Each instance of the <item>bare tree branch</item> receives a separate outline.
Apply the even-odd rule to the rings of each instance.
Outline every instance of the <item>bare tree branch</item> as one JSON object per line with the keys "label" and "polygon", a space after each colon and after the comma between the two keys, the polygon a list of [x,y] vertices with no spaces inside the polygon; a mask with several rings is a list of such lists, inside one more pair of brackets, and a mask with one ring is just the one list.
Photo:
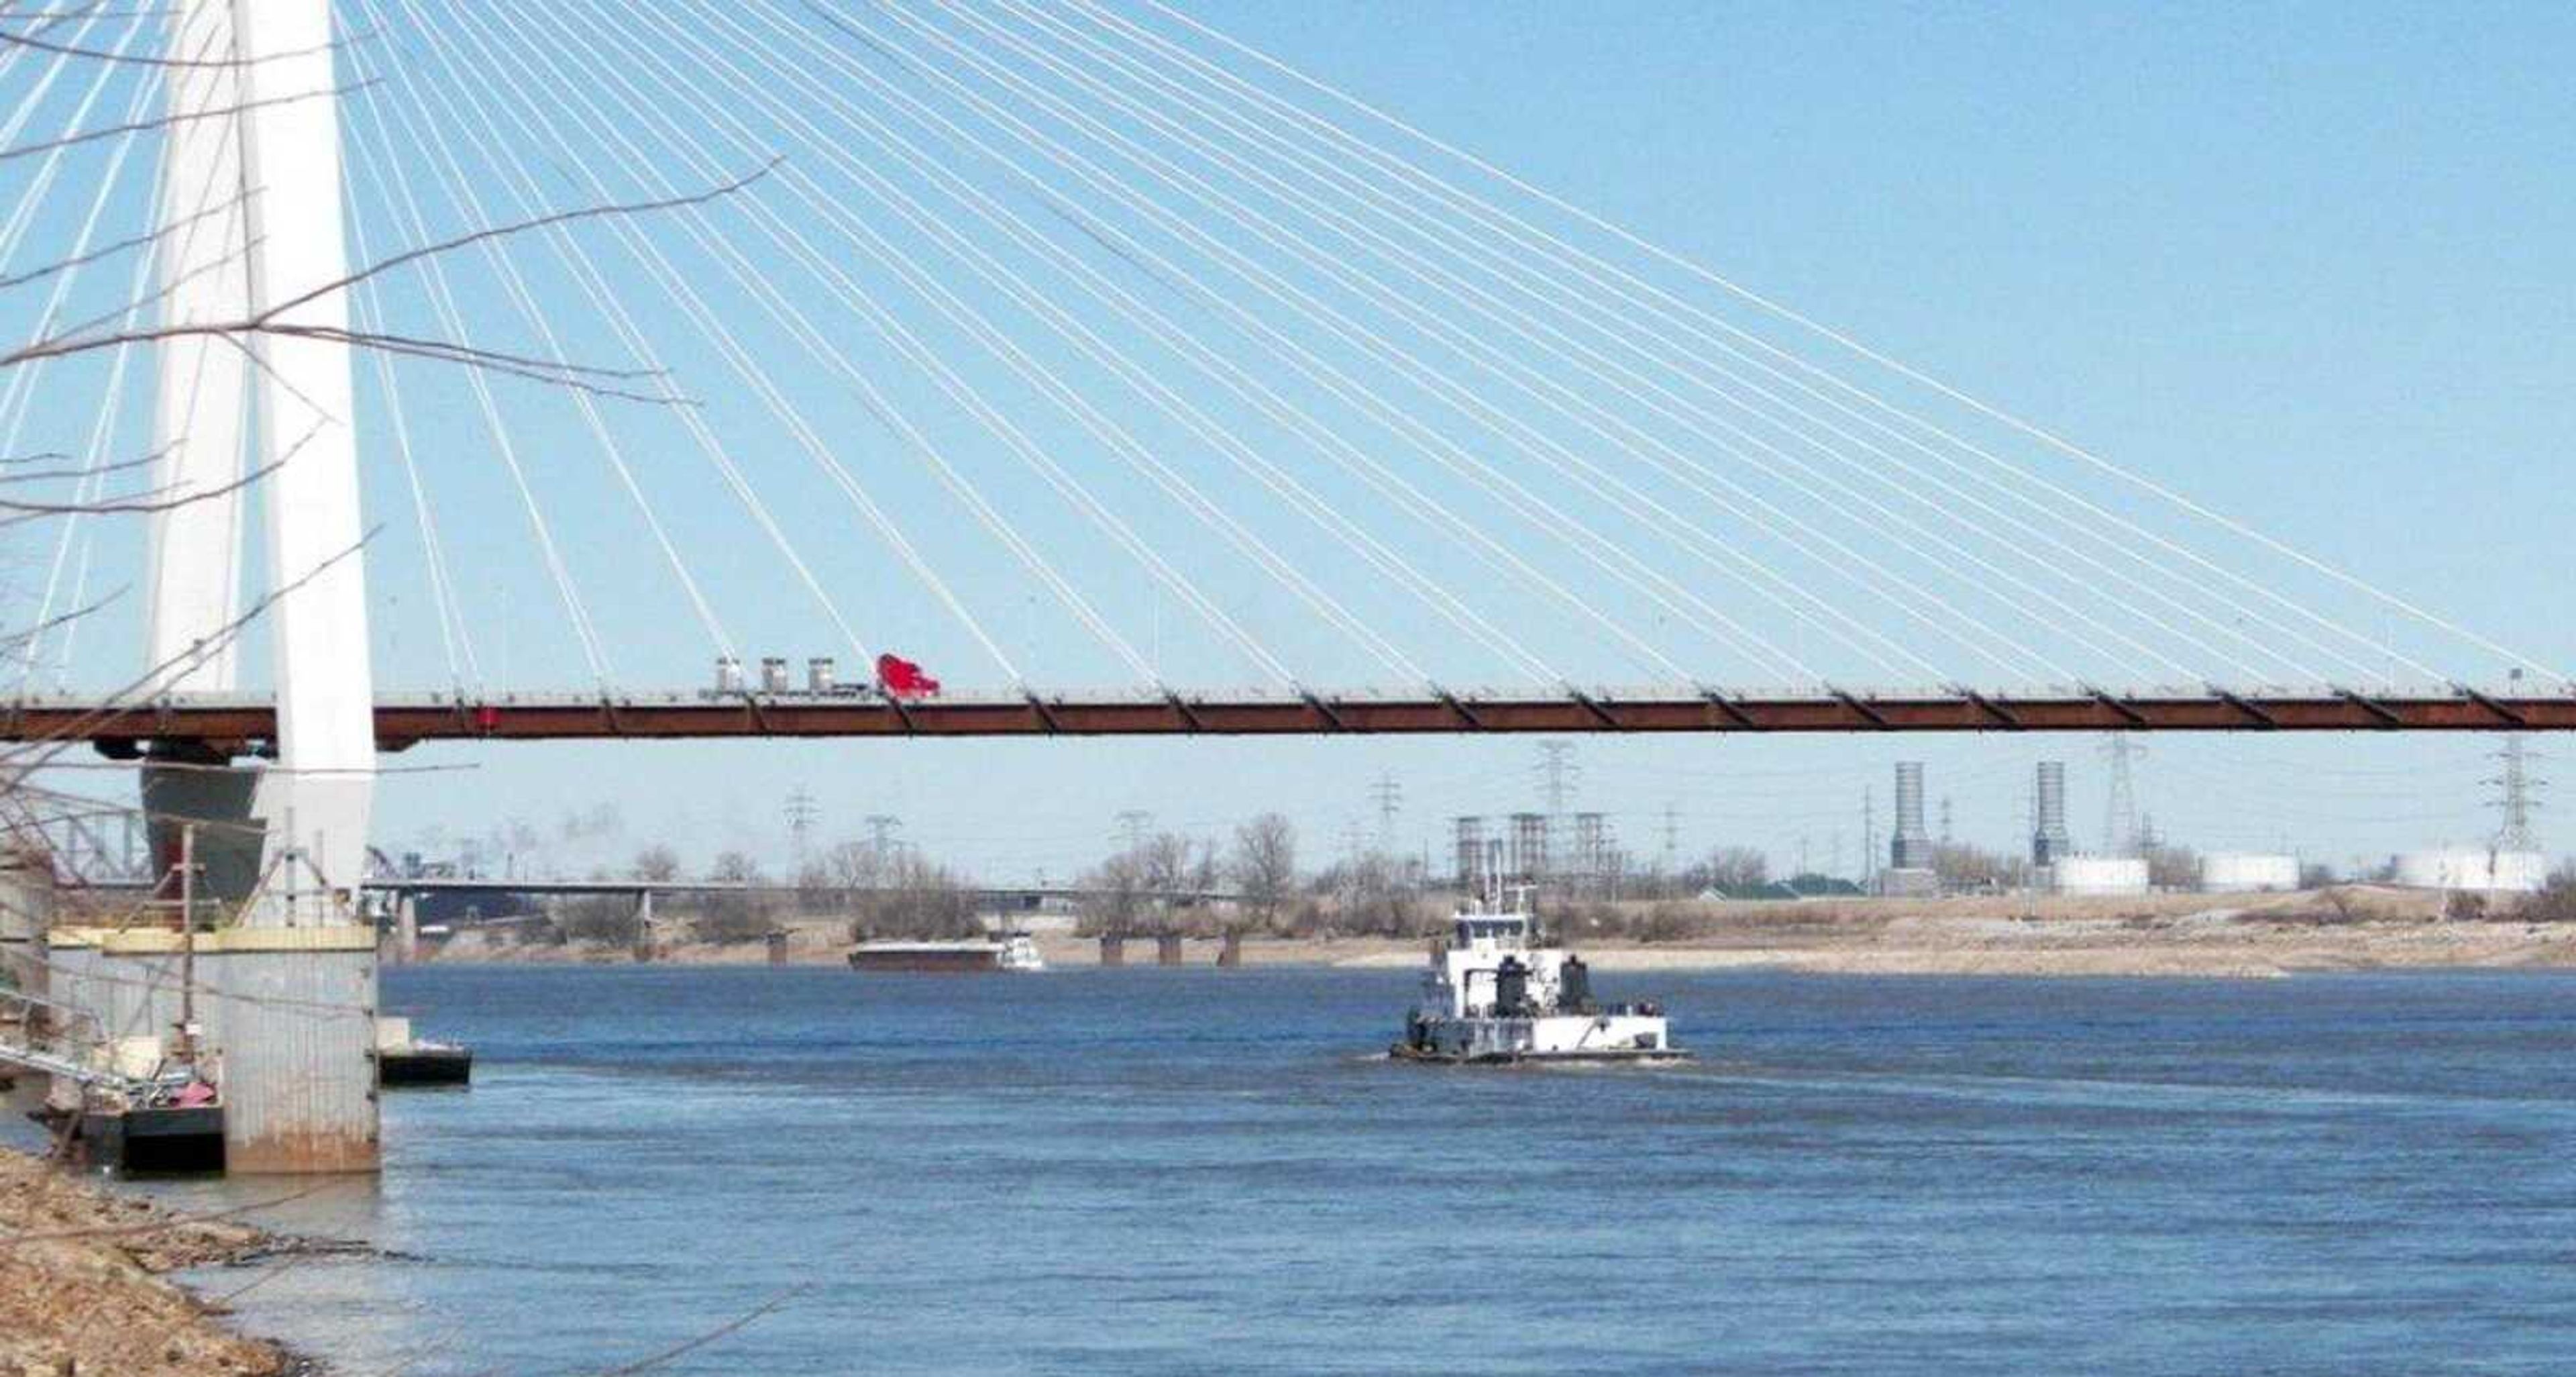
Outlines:
{"label": "bare tree branch", "polygon": [[0,473],[0,485],[29,482],[93,477],[143,467],[157,462],[169,451],[166,446],[137,458],[108,464],[20,473]]}
{"label": "bare tree branch", "polygon": [[216,499],[240,490],[273,473],[285,463],[291,454],[219,487],[162,499],[149,493],[112,500],[68,503],[31,503],[0,497],[0,510],[19,514],[0,521],[0,529],[26,521],[48,516],[73,515],[143,514],[169,511],[198,502]]}
{"label": "bare tree branch", "polygon": [[266,325],[273,318],[396,267],[489,240],[514,235],[541,228],[612,215],[628,215],[701,205],[743,190],[767,176],[785,160],[780,155],[747,175],[697,191],[658,199],[580,207],[476,231],[398,253],[356,273],[322,285],[276,305],[254,319],[255,324]]}
{"label": "bare tree branch", "polygon": [[84,333],[99,318],[0,355],[0,370],[27,362],[127,344],[209,335],[231,338],[265,335],[320,339],[412,356],[483,367],[539,381],[652,404],[686,403],[665,393],[644,394],[601,385],[594,381],[659,376],[655,370],[624,370],[593,367],[458,344],[379,333],[279,322],[278,316],[402,266],[473,245],[588,219],[701,205],[741,191],[768,175],[783,159],[775,158],[755,171],[700,191],[671,197],[576,208],[491,227],[398,253],[240,321],[198,323]]}
{"label": "bare tree branch", "polygon": [[0,46],[17,46],[64,56],[159,68],[194,69],[232,69],[245,68],[268,62],[332,51],[365,39],[369,33],[355,34],[343,39],[309,48],[248,58],[196,59],[112,52],[50,42],[29,35],[0,32]]}
{"label": "bare tree branch", "polygon": [[38,143],[16,146],[0,151],[0,162],[120,135],[162,129],[179,123],[212,118],[227,118],[252,109],[296,103],[319,98],[333,98],[375,85],[375,78],[353,84],[243,102],[219,109],[161,115],[149,120],[127,122],[78,132]]}
{"label": "bare tree branch", "polygon": [[144,234],[134,236],[73,258],[58,261],[12,276],[0,277],[0,292],[35,282],[74,268],[82,267],[130,249],[151,244],[172,232],[213,216],[225,213],[244,202],[246,196],[236,195],[217,205],[171,222]]}

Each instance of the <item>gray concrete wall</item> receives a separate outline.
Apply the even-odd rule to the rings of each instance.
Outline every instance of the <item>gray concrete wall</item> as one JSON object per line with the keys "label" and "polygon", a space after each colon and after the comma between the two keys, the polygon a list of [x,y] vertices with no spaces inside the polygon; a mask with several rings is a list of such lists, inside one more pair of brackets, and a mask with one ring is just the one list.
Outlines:
{"label": "gray concrete wall", "polygon": [[[228,1170],[240,1173],[318,1173],[377,1169],[380,1131],[372,1053],[377,970],[370,932],[360,926],[315,929],[233,929],[200,935],[195,1006],[206,1044],[220,1056],[217,1078],[225,1107]],[[169,1036],[180,1015],[182,959],[174,932],[115,933],[58,933],[51,950],[55,998],[94,1011],[108,1037]]]}

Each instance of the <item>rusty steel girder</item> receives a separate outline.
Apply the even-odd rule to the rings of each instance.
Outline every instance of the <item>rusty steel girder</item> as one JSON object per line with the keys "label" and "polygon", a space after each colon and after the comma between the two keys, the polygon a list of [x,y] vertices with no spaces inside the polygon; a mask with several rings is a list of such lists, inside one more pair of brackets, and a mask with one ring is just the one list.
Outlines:
{"label": "rusty steel girder", "polygon": [[[903,702],[856,696],[751,695],[725,699],[520,697],[381,701],[375,712],[377,740],[387,751],[436,740],[549,740],[762,737],[926,737],[1437,734],[2017,732],[2077,731],[2231,732],[2576,730],[2576,697],[2501,697],[2470,691],[2442,695],[2270,694],[2016,696],[1962,691],[1944,694],[1745,697],[1720,694],[1618,697],[1424,696],[950,698]],[[275,706],[259,700],[172,701],[123,705],[43,699],[0,708],[0,742],[87,741],[114,755],[200,744],[231,752],[258,753],[275,740]]]}

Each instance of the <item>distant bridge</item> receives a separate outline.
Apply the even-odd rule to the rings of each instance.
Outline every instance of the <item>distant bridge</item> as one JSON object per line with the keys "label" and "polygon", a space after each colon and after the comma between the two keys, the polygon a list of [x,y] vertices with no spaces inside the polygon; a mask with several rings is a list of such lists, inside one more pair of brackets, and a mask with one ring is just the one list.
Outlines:
{"label": "distant bridge", "polygon": [[[1717,691],[1534,695],[1111,695],[1080,697],[949,697],[916,701],[854,696],[750,695],[736,697],[517,695],[480,699],[436,695],[378,700],[373,727],[379,748],[399,751],[419,742],[798,737],[952,737],[1672,733],[2457,731],[2576,730],[2576,696],[2496,695],[2466,687],[2444,694],[2318,691],[1990,694],[1968,691],[1741,696]],[[265,697],[188,695],[132,704],[62,698],[26,698],[0,708],[0,742],[88,741],[113,757],[137,754],[147,742],[200,744],[224,753],[263,752],[277,741],[277,708]]]}

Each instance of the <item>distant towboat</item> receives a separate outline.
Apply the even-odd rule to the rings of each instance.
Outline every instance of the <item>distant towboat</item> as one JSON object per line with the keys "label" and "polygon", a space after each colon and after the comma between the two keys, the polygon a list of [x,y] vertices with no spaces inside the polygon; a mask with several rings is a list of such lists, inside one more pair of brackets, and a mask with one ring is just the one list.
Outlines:
{"label": "distant towboat", "polygon": [[995,939],[952,941],[881,941],[862,943],[849,954],[848,963],[853,969],[886,972],[965,973],[1021,973],[1042,971],[1045,966],[1029,934],[1014,933]]}
{"label": "distant towboat", "polygon": [[1397,1059],[1451,1063],[1502,1064],[1541,1062],[1663,1062],[1687,1060],[1691,1054],[1672,1045],[1665,1011],[1653,1002],[1604,1003],[1593,997],[1587,965],[1569,951],[1539,944],[1528,889],[1520,888],[1509,910],[1494,895],[1457,913],[1447,943],[1435,949],[1423,980],[1423,1001],[1408,1014],[1404,1037],[1389,1050]]}

